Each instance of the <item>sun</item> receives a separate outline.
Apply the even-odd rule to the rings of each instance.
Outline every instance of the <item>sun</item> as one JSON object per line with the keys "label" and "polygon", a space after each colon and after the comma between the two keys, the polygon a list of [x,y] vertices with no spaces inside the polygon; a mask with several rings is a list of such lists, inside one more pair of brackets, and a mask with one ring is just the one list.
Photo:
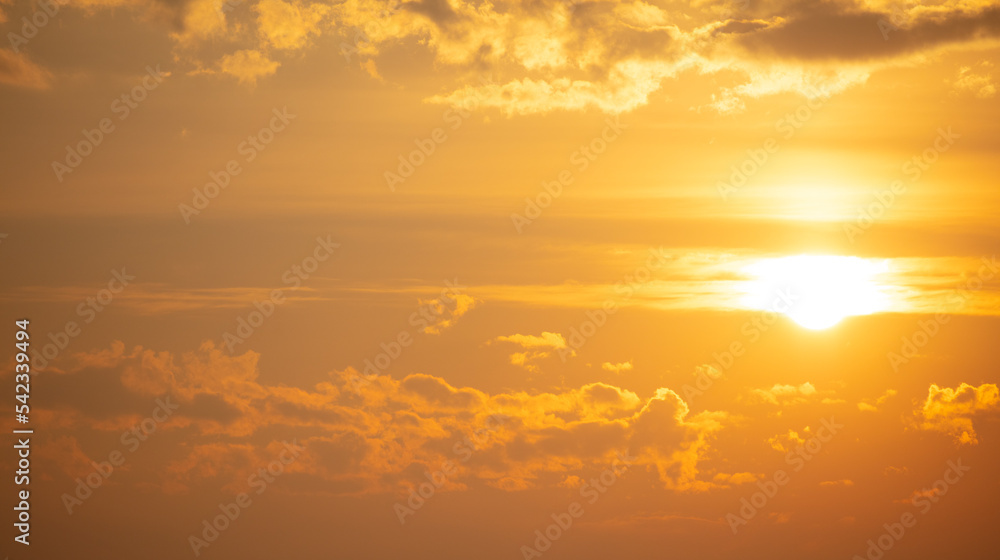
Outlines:
{"label": "sun", "polygon": [[761,309],[781,313],[807,329],[818,330],[832,327],[848,316],[870,314],[887,308],[887,298],[883,288],[876,280],[879,275],[888,271],[888,261],[847,256],[815,255],[799,255],[760,260],[743,268],[743,272],[754,279],[747,282],[747,292],[742,303],[751,309]]}

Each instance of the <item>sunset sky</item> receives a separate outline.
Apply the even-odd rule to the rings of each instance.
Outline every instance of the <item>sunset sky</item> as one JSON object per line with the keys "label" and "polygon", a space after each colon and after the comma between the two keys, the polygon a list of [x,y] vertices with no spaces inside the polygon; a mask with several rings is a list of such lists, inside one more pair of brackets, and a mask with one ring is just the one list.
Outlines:
{"label": "sunset sky", "polygon": [[[0,0],[0,178],[0,309],[8,342],[1,354],[8,443],[3,458],[8,558],[575,560],[996,559],[999,483],[1000,189],[1000,4],[976,0],[693,1],[449,0]],[[11,429],[31,434],[30,546],[16,542],[18,443]],[[16,320],[30,319],[30,423],[15,422]]]}

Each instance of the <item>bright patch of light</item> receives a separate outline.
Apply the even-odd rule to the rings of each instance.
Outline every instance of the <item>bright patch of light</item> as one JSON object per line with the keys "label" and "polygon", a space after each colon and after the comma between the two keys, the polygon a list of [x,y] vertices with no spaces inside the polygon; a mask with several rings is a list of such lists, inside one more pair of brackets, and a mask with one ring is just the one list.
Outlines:
{"label": "bright patch of light", "polygon": [[870,314],[887,308],[887,296],[875,280],[878,275],[888,271],[888,261],[844,256],[801,255],[761,260],[744,268],[743,272],[754,278],[748,285],[747,293],[742,303],[750,308],[768,310],[784,314],[803,327],[816,330],[832,327],[848,316]]}

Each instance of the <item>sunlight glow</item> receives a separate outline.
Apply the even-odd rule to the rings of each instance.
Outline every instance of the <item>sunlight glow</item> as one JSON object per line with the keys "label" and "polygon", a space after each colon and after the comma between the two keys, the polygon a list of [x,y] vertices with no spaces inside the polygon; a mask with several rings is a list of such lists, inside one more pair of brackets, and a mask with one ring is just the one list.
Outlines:
{"label": "sunlight glow", "polygon": [[832,327],[848,316],[869,314],[886,309],[888,301],[885,291],[875,280],[878,275],[888,272],[888,261],[846,256],[800,255],[760,260],[744,268],[743,272],[755,279],[748,282],[748,290],[741,303],[750,308],[768,310],[784,314],[803,327],[815,330]]}

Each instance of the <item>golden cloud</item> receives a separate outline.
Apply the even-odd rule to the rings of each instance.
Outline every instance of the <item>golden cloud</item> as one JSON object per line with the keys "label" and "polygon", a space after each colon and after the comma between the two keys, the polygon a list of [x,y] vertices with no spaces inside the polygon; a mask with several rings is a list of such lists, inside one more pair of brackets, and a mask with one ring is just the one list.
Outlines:
{"label": "golden cloud", "polygon": [[[510,392],[491,394],[469,387],[455,387],[437,376],[415,373],[398,380],[380,375],[354,392],[350,380],[358,374],[351,367],[308,389],[261,384],[258,377],[256,353],[229,356],[211,342],[181,355],[135,347],[129,351],[119,342],[104,350],[75,354],[46,369],[46,375],[58,376],[39,415],[61,419],[49,426],[81,466],[86,461],[77,440],[107,441],[101,434],[125,432],[148,418],[155,403],[168,399],[178,407],[143,445],[158,448],[147,453],[170,457],[164,470],[137,475],[168,492],[188,492],[206,484],[236,489],[251,471],[273,459],[275,446],[296,438],[306,449],[293,471],[322,481],[337,492],[403,491],[449,459],[459,465],[451,489],[458,490],[477,483],[513,491],[543,485],[564,485],[590,468],[602,468],[620,451],[639,457],[636,462],[656,469],[665,487],[681,491],[699,491],[735,483],[700,479],[699,465],[715,432],[722,428],[728,416],[714,411],[691,415],[687,406],[671,389],[661,388],[648,400],[613,385],[594,383],[553,393]],[[171,437],[181,429],[185,437]]]}
{"label": "golden cloud", "polygon": [[494,340],[509,342],[519,345],[525,348],[532,348],[547,347],[555,349],[566,348],[566,340],[560,333],[542,332],[541,336],[516,334],[507,336],[499,336]]}
{"label": "golden cloud", "polygon": [[776,405],[782,405],[799,404],[807,402],[808,398],[817,396],[818,393],[815,387],[808,381],[797,386],[785,384],[775,384],[769,389],[753,389],[750,394],[750,402],[755,403],[766,403]]}
{"label": "golden cloud", "polygon": [[629,361],[618,363],[613,364],[609,362],[604,362],[602,365],[602,369],[615,373],[620,373],[623,371],[628,371],[633,369],[633,364]]}
{"label": "golden cloud", "polygon": [[510,355],[510,363],[524,368],[533,372],[538,372],[538,367],[529,362],[549,356],[549,352],[543,349],[549,348],[557,350],[567,348],[567,343],[564,337],[559,333],[543,332],[541,336],[517,334],[497,337],[494,341],[514,343],[528,350],[524,352],[515,352]]}
{"label": "golden cloud", "polygon": [[882,395],[875,399],[865,399],[857,404],[858,409],[862,411],[871,412],[877,411],[879,407],[883,405],[888,399],[897,395],[897,390],[889,389]]}
{"label": "golden cloud", "polygon": [[[73,3],[93,11],[123,5],[134,6],[176,24],[171,34],[185,49],[178,57],[196,69],[215,66],[246,84],[276,73],[279,64],[267,56],[268,50],[289,51],[301,50],[322,34],[337,31],[344,39],[338,47],[361,56],[362,69],[374,79],[382,79],[373,61],[391,46],[405,43],[429,49],[438,64],[460,70],[472,67],[502,71],[510,77],[500,86],[463,86],[426,98],[428,102],[495,108],[507,115],[594,109],[614,115],[641,107],[669,80],[712,74],[719,77],[704,92],[704,102],[695,107],[727,112],[743,110],[747,100],[791,91],[809,97],[818,89],[830,95],[865,82],[872,73],[890,67],[919,65],[943,50],[975,49],[1000,37],[1000,9],[991,3],[948,0],[929,6],[906,6],[874,0],[859,4],[845,0],[814,2],[795,1],[776,4],[706,2],[680,6],[658,2],[579,2],[503,0],[483,4],[466,0],[419,0],[400,4],[387,0],[350,0],[332,5],[299,1],[259,0],[251,7],[257,18],[230,25],[221,1],[81,0]],[[981,98],[991,98],[996,91],[989,75],[966,72],[955,78],[955,91],[969,91]],[[196,44],[209,46],[221,38],[237,46],[237,52],[206,63]],[[13,83],[46,84],[38,77]]]}
{"label": "golden cloud", "polygon": [[963,383],[954,389],[933,384],[929,388],[927,397],[918,413],[921,429],[942,432],[953,437],[958,444],[978,445],[978,438],[973,426],[973,418],[995,414],[1000,410],[1000,392],[995,384],[986,383],[977,387]]}
{"label": "golden cloud", "polygon": [[223,57],[220,61],[219,65],[221,72],[235,77],[242,83],[249,85],[255,85],[258,79],[275,73],[280,64],[269,59],[266,54],[256,50],[241,50]]}
{"label": "golden cloud", "polygon": [[285,2],[281,0],[260,0],[255,8],[258,14],[257,24],[259,33],[273,47],[282,50],[296,50],[302,48],[308,44],[310,36],[320,34],[318,24],[329,11],[329,6],[316,3],[306,4]]}

